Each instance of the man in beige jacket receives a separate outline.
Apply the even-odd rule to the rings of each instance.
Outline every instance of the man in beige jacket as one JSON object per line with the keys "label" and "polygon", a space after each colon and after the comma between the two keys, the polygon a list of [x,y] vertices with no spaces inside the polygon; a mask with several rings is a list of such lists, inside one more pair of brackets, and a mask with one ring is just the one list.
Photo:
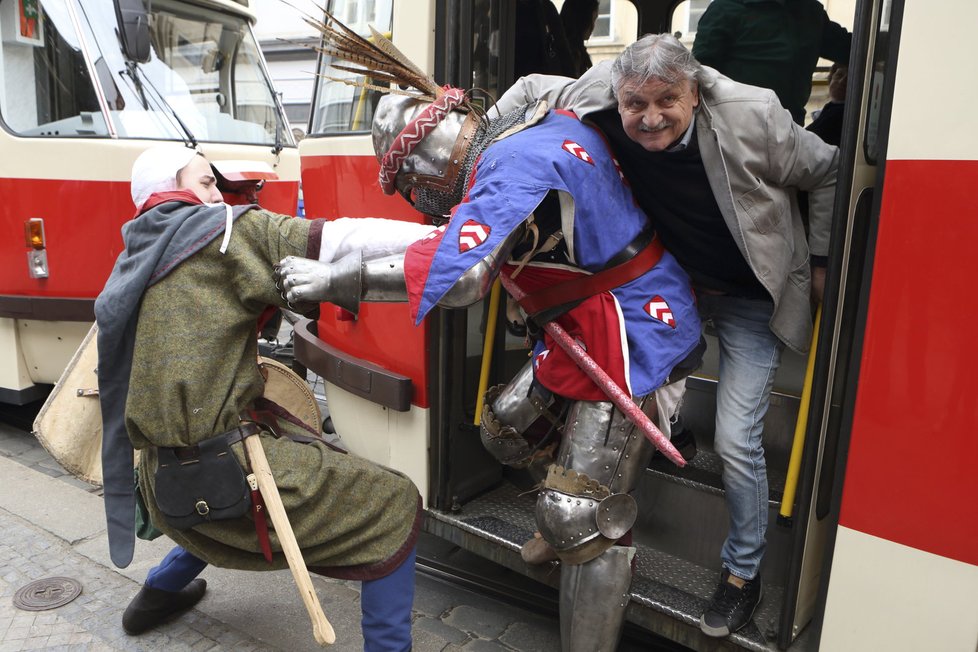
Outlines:
{"label": "man in beige jacket", "polygon": [[[701,621],[701,629],[710,636],[724,636],[747,625],[761,599],[760,567],[766,544],[768,488],[761,432],[783,346],[806,353],[812,333],[811,298],[821,299],[839,152],[796,124],[772,91],[737,83],[700,64],[672,35],[647,35],[627,48],[612,64],[598,64],[578,80],[535,75],[522,78],[496,105],[501,114],[535,99],[544,99],[597,125],[608,138],[641,207],[650,216],[665,245],[694,281],[701,317],[716,328],[720,359],[714,448],[724,462],[724,486],[730,517],[730,530],[721,552],[721,575],[717,590]],[[810,192],[810,233],[806,236],[796,200],[796,189]]]}

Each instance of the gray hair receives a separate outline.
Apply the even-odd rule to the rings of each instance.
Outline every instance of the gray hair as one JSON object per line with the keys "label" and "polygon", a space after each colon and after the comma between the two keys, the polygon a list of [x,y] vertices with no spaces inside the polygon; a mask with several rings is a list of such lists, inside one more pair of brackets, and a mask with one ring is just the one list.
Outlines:
{"label": "gray hair", "polygon": [[612,87],[616,97],[624,83],[631,82],[641,85],[652,79],[660,80],[668,84],[673,84],[684,79],[690,82],[699,82],[703,74],[702,66],[682,43],[670,33],[646,35],[627,47],[617,58],[612,65],[611,74]]}

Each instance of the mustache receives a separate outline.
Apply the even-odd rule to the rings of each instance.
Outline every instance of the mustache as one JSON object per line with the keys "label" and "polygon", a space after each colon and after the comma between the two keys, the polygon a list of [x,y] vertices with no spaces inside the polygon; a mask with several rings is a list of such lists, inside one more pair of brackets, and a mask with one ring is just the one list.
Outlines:
{"label": "mustache", "polygon": [[646,133],[653,133],[658,132],[673,126],[673,123],[669,121],[664,121],[653,127],[650,127],[644,124],[639,124],[639,131]]}

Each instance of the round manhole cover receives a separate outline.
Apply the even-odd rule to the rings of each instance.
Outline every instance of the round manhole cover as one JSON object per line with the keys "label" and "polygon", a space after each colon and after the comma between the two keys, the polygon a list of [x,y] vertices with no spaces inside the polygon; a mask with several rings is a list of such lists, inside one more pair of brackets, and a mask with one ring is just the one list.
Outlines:
{"label": "round manhole cover", "polygon": [[13,602],[14,606],[22,610],[37,611],[52,609],[65,605],[77,597],[82,592],[82,586],[78,581],[67,577],[55,577],[37,580],[19,589],[15,594]]}

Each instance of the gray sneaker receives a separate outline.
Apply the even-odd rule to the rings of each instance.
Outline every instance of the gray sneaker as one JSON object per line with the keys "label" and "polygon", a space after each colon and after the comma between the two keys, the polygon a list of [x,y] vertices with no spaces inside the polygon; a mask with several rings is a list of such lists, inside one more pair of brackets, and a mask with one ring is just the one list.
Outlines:
{"label": "gray sneaker", "polygon": [[717,589],[707,609],[700,620],[701,631],[710,637],[724,637],[743,628],[751,619],[762,598],[762,588],[760,574],[740,588],[727,581],[731,573],[724,567]]}

